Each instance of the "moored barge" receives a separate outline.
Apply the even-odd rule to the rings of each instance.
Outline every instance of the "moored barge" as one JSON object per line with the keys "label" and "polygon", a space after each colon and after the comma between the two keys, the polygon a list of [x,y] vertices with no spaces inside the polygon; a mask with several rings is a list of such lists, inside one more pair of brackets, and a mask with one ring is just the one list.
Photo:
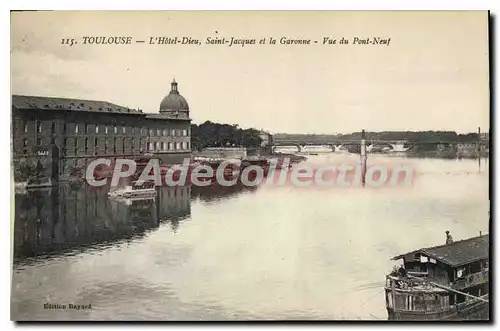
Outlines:
{"label": "moored barge", "polygon": [[403,265],[395,269],[386,277],[385,296],[389,320],[489,320],[489,234],[454,242],[448,234],[447,244],[433,247],[420,249],[394,257],[393,260],[403,260]]}

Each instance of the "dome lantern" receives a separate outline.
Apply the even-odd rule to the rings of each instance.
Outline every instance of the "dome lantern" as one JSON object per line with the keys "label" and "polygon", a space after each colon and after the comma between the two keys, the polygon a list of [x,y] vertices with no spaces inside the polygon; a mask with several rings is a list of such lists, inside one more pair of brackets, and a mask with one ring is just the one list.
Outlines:
{"label": "dome lantern", "polygon": [[177,85],[178,85],[174,78],[171,84],[171,93],[173,92],[178,93],[178,89]]}

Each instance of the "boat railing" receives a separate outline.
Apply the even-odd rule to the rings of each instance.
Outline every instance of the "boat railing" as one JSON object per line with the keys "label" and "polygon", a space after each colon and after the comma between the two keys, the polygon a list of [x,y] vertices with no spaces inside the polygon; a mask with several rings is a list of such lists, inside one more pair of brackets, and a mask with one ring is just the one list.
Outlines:
{"label": "boat railing", "polygon": [[419,277],[428,276],[428,272],[414,271],[408,270],[407,273],[408,275],[413,276]]}
{"label": "boat railing", "polygon": [[481,284],[486,283],[489,281],[489,271],[490,270],[486,269],[479,272],[467,275],[457,280],[451,284],[451,288],[456,289],[466,288],[469,287]]}
{"label": "boat railing", "polygon": [[411,277],[400,275],[387,275],[386,280],[386,288],[391,289],[398,291],[412,291],[416,289],[423,291],[428,291],[433,287],[424,280],[426,279],[418,278],[413,278],[411,274],[407,274]]}

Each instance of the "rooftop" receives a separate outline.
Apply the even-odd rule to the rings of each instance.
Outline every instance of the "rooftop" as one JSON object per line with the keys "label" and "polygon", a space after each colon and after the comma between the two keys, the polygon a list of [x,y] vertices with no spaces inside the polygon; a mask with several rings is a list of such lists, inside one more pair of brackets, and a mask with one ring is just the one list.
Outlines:
{"label": "rooftop", "polygon": [[16,109],[41,109],[49,111],[52,110],[66,110],[88,112],[95,112],[119,114],[123,114],[142,115],[152,119],[186,120],[190,120],[191,119],[173,114],[151,113],[146,113],[141,110],[132,109],[105,101],[51,97],[36,96],[18,95],[12,95],[12,107]]}
{"label": "rooftop", "polygon": [[38,96],[12,95],[12,106],[17,109],[36,109],[59,110],[89,111],[96,112],[128,113],[135,114],[142,114],[142,111],[137,110],[104,101],[89,100],[65,98],[47,97]]}
{"label": "rooftop", "polygon": [[489,259],[489,235],[487,234],[481,236],[475,237],[454,242],[455,243],[450,244],[421,249],[410,252],[394,257],[393,260],[396,260],[402,258],[406,255],[414,253],[421,253],[453,267],[457,267],[480,260]]}
{"label": "rooftop", "polygon": [[185,116],[172,114],[164,113],[146,113],[146,117],[148,118],[159,119],[172,119],[187,120],[191,120],[190,118]]}

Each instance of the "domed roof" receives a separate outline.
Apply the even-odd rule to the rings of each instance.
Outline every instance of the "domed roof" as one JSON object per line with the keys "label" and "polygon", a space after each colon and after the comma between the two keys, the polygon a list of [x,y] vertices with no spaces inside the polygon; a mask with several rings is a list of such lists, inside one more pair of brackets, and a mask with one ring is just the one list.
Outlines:
{"label": "domed roof", "polygon": [[185,110],[189,110],[189,106],[185,98],[178,92],[177,83],[174,79],[171,85],[171,90],[168,95],[164,97],[160,105],[160,111]]}

